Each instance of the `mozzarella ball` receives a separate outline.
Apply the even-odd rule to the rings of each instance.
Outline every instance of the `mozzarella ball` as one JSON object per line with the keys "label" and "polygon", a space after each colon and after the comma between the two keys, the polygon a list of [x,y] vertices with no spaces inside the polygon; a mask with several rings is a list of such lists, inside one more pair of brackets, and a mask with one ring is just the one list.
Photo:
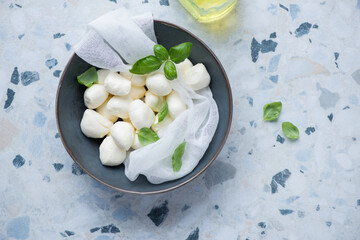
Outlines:
{"label": "mozzarella ball", "polygon": [[106,77],[107,77],[107,75],[112,71],[105,69],[99,69],[97,72],[98,78],[98,82],[96,83],[101,84],[103,85]]}
{"label": "mozzarella ball", "polygon": [[145,95],[146,91],[145,87],[141,86],[143,87],[136,86],[132,86],[130,91],[129,96],[134,100],[142,98]]}
{"label": "mozzarella ball", "polygon": [[157,133],[161,130],[163,129],[165,130],[168,126],[169,124],[173,122],[173,120],[169,115],[168,113],[165,118],[164,118],[159,124],[158,119],[159,114],[157,114],[155,118],[155,120],[151,128],[152,128],[153,131]]}
{"label": "mozzarella ball", "polygon": [[165,102],[165,97],[161,96],[158,96],[149,91],[148,90],[145,94],[145,102],[153,111],[157,112],[161,111],[161,109],[165,106],[166,100]]}
{"label": "mozzarella ball", "polygon": [[104,84],[105,87],[108,92],[114,95],[121,96],[127,95],[130,91],[131,87],[131,82],[127,79],[123,77],[117,73],[112,72],[110,73],[109,73],[105,79]]}
{"label": "mozzarella ball", "polygon": [[123,119],[125,119],[129,117],[128,112],[129,107],[132,101],[131,97],[129,96],[113,96],[106,105],[107,111],[111,114],[119,117]]}
{"label": "mozzarella ball", "polygon": [[96,109],[96,112],[100,113],[102,116],[106,118],[112,122],[115,122],[118,118],[119,117],[110,113],[106,106],[107,106],[108,101],[113,97],[111,96],[109,96],[107,100],[100,106]]}
{"label": "mozzarella ball", "polygon": [[110,130],[113,124],[113,123],[95,111],[90,109],[86,109],[84,113],[80,124],[81,130],[84,134],[86,136],[90,138],[103,138]]}
{"label": "mozzarella ball", "polygon": [[126,158],[126,150],[117,146],[114,140],[111,136],[107,136],[100,145],[99,150],[100,159],[102,164],[108,166],[116,166],[121,164]]}
{"label": "mozzarella ball", "polygon": [[100,105],[104,103],[108,96],[108,93],[103,85],[97,84],[93,84],[93,85],[85,90],[84,95],[84,102],[86,107],[92,109],[99,107]]}
{"label": "mozzarella ball", "polygon": [[199,90],[206,87],[210,84],[210,76],[204,65],[201,63],[199,63],[187,70],[184,76],[184,80],[189,87],[194,90]]}
{"label": "mozzarella ball", "polygon": [[132,82],[132,85],[137,86],[144,86],[146,82],[146,76],[144,75],[136,75],[129,72],[122,72],[119,74]]}
{"label": "mozzarella ball", "polygon": [[140,130],[140,129],[145,127],[150,128],[154,121],[155,116],[154,113],[149,106],[148,106],[142,101],[138,99],[132,102],[129,107],[129,116],[132,123],[135,128]]}
{"label": "mozzarella ball", "polygon": [[131,147],[135,150],[140,148],[144,146],[140,143],[137,133],[139,132],[137,130],[134,137],[134,141]]}
{"label": "mozzarella ball", "polygon": [[171,117],[175,119],[177,117],[184,111],[187,109],[186,105],[182,100],[180,96],[177,92],[174,91],[166,97],[166,99],[168,106],[168,110]]}
{"label": "mozzarella ball", "polygon": [[159,73],[160,74],[154,74],[147,77],[146,81],[146,85],[150,91],[156,95],[160,96],[164,96],[168,95],[171,91],[172,89],[169,82],[164,75]]}
{"label": "mozzarella ball", "polygon": [[111,135],[118,147],[128,150],[130,148],[134,141],[134,134],[135,130],[132,124],[126,122],[120,121],[121,122],[117,122],[112,126],[111,131]]}
{"label": "mozzarella ball", "polygon": [[187,57],[184,61],[178,64],[177,65],[178,68],[182,74],[183,75],[184,75],[186,71],[192,67],[193,67],[193,65],[191,61],[190,61]]}

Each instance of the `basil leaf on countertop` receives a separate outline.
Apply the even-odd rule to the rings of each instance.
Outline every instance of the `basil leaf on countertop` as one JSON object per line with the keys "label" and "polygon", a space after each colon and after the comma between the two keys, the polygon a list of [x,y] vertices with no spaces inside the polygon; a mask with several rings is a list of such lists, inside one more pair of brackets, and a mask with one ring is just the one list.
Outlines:
{"label": "basil leaf on countertop", "polygon": [[84,85],[87,87],[91,87],[92,85],[98,81],[98,77],[97,72],[95,68],[96,67],[91,67],[83,73],[81,75],[77,76],[77,80],[79,84]]}
{"label": "basil leaf on countertop", "polygon": [[162,122],[165,118],[168,113],[168,105],[166,101],[165,104],[165,105],[161,110],[158,115],[158,123]]}
{"label": "basil leaf on countertop", "polygon": [[185,141],[179,145],[175,150],[172,156],[172,164],[174,172],[178,172],[181,168],[182,164],[182,162],[181,160],[184,153],[185,149],[186,142]]}
{"label": "basil leaf on countertop", "polygon": [[188,58],[192,49],[192,43],[190,42],[185,42],[170,48],[169,53],[171,61],[175,62],[177,64],[182,62],[187,58]]}
{"label": "basil leaf on countertop", "polygon": [[152,143],[153,143],[160,139],[159,138],[158,135],[149,128],[141,128],[139,132],[137,133],[138,137],[140,143],[145,146]]}
{"label": "basil leaf on countertop", "polygon": [[155,44],[153,50],[156,57],[164,61],[168,60],[169,56],[168,52],[166,48],[159,44],[156,45]]}
{"label": "basil leaf on countertop", "polygon": [[274,102],[264,105],[263,110],[263,120],[266,121],[272,121],[276,120],[279,116],[282,108],[282,103],[280,102]]}
{"label": "basil leaf on countertop", "polygon": [[134,74],[143,75],[158,70],[161,66],[163,62],[158,58],[156,56],[150,55],[148,56],[143,58],[135,62],[131,69],[129,71]]}
{"label": "basil leaf on countertop", "polygon": [[173,80],[177,78],[177,73],[176,68],[174,63],[170,61],[166,61],[164,67],[164,71],[165,77],[169,80]]}
{"label": "basil leaf on countertop", "polygon": [[289,122],[283,122],[282,125],[282,129],[284,133],[284,134],[287,138],[292,139],[294,140],[299,138],[299,131],[297,127],[291,123]]}

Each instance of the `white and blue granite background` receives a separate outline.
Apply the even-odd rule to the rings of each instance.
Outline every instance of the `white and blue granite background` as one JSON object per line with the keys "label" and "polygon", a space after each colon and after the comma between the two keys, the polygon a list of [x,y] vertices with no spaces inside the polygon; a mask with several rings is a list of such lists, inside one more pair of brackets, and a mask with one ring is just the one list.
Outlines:
{"label": "white and blue granite background", "polygon": [[[225,20],[207,25],[198,23],[174,0],[68,0],[48,1],[0,0],[0,96],[0,239],[90,239],[99,240],[122,239],[242,239],[360,239],[360,40],[360,0],[302,0],[282,1],[240,0],[235,10]],[[224,149],[212,166],[200,177],[184,187],[161,195],[141,196],[120,193],[101,185],[85,174],[76,166],[63,148],[57,132],[55,116],[55,95],[60,75],[72,53],[72,47],[82,36],[88,22],[109,11],[123,6],[135,14],[151,10],[157,19],[169,21],[184,27],[196,34],[212,48],[222,62],[230,78],[234,100],[234,114],[231,133]],[[278,122],[262,122],[262,105],[277,100],[283,101],[283,109]],[[281,128],[281,121],[291,121],[300,129],[300,139],[294,142],[284,138]]]}

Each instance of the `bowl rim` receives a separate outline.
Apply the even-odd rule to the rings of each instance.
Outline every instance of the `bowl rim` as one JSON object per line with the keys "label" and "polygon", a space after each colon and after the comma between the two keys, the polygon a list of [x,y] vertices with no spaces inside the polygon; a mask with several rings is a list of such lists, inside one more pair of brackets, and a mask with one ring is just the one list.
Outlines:
{"label": "bowl rim", "polygon": [[160,20],[154,18],[154,21],[180,30],[186,33],[198,41],[207,49],[214,58],[220,68],[221,72],[224,77],[229,98],[229,110],[227,128],[224,136],[217,150],[214,155],[210,160],[200,171],[190,178],[185,181],[178,184],[169,188],[153,191],[148,191],[144,192],[138,191],[128,190],[113,186],[107,183],[96,177],[86,169],[82,165],[76,158],[63,137],[63,133],[60,127],[59,116],[59,96],[65,74],[67,71],[76,53],[73,54],[67,63],[63,71],[58,85],[56,97],[56,108],[55,106],[57,128],[63,145],[68,153],[76,164],[91,177],[97,181],[115,190],[127,193],[142,195],[148,195],[153,194],[164,193],[178,188],[192,181],[196,178],[200,176],[215,160],[218,156],[222,149],[226,141],[230,131],[232,121],[233,109],[233,102],[231,89],[229,80],[225,71],[221,63],[217,57],[211,49],[200,39],[189,31],[175,24]]}

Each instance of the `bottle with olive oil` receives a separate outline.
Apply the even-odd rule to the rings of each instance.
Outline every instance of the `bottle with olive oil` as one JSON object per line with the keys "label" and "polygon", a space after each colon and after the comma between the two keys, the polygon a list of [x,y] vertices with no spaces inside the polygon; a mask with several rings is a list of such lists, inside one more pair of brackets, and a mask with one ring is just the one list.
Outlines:
{"label": "bottle with olive oil", "polygon": [[235,7],[237,0],[179,0],[179,1],[183,6],[194,18],[200,22],[211,22],[220,19],[226,15]]}

